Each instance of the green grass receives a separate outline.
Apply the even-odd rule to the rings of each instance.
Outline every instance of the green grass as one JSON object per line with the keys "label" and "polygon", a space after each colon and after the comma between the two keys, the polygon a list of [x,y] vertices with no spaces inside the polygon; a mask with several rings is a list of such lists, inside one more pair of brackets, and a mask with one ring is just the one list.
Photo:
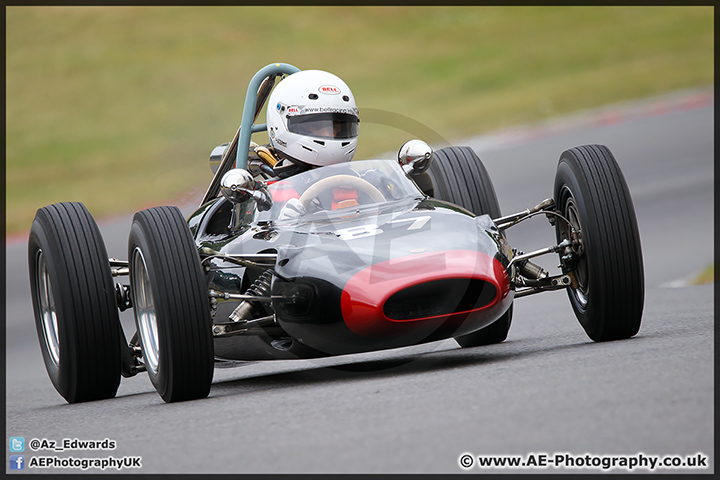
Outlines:
{"label": "green grass", "polygon": [[[353,88],[363,121],[357,159],[397,149],[405,140],[429,131],[451,141],[499,128],[620,101],[713,84],[713,7],[6,7],[6,188],[6,227],[9,233],[28,229],[37,208],[56,201],[83,201],[95,216],[131,211],[203,191],[212,177],[206,160],[213,147],[232,138],[239,124],[247,84],[255,71],[272,62],[286,62],[303,69],[323,69],[339,75]],[[408,117],[425,127],[410,133],[382,125],[392,113]]]}

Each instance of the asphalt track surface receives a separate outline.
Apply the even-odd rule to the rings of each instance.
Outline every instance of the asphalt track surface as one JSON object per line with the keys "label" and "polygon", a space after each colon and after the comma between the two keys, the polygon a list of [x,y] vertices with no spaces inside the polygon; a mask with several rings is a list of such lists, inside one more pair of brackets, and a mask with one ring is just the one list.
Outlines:
{"label": "asphalt track surface", "polygon": [[[7,244],[6,449],[9,460],[9,436],[26,438],[25,461],[42,456],[94,458],[140,456],[142,468],[127,473],[560,473],[601,473],[601,468],[556,468],[552,466],[498,469],[460,466],[460,456],[516,455],[531,461],[530,454],[590,456],[707,456],[707,469],[655,470],[664,473],[714,473],[714,286],[689,286],[685,280],[711,263],[714,257],[713,198],[714,185],[712,93],[693,93],[622,108],[616,108],[469,140],[488,167],[505,214],[526,209],[551,196],[555,167],[563,149],[594,142],[607,145],[619,160],[634,200],[643,245],[647,295],[640,334],[630,340],[602,343],[590,342],[574,316],[564,291],[517,299],[509,337],[503,344],[462,350],[451,340],[416,347],[325,359],[249,363],[233,368],[216,369],[209,399],[165,405],[144,373],[122,381],[116,399],[69,406],[56,392],[44,369],[32,317],[24,240]],[[528,252],[554,243],[553,231],[542,217],[510,229],[511,244]],[[30,451],[30,439],[115,440],[116,449],[103,451]],[[110,255],[124,259],[131,215],[100,222]],[[80,469],[25,469],[34,472],[80,473]],[[132,327],[131,312],[122,314],[126,332]],[[554,268],[555,258],[543,264]]]}

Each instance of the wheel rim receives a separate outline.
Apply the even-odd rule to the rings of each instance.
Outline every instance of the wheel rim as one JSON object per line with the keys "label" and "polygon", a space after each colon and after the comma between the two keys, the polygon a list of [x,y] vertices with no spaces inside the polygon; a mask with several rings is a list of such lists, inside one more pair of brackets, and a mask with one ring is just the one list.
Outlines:
{"label": "wheel rim", "polygon": [[586,257],[584,254],[584,248],[583,235],[578,212],[572,192],[565,188],[564,215],[570,222],[577,235],[577,242],[574,241],[570,226],[563,222],[560,223],[560,234],[563,239],[569,239],[573,244],[573,250],[578,258],[574,271],[579,287],[575,289],[570,289],[576,302],[580,308],[584,310],[587,306],[588,302],[588,281]]}
{"label": "wheel rim", "polygon": [[44,254],[42,250],[38,250],[36,258],[36,270],[37,274],[36,278],[44,337],[46,348],[50,356],[51,361],[55,366],[59,365],[60,358],[59,335],[57,317],[54,298],[52,292]]}
{"label": "wheel rim", "polygon": [[147,369],[156,375],[158,368],[160,353],[156,311],[148,272],[143,255],[139,248],[135,248],[132,261],[133,270],[132,287],[134,310],[142,346],[143,357]]}

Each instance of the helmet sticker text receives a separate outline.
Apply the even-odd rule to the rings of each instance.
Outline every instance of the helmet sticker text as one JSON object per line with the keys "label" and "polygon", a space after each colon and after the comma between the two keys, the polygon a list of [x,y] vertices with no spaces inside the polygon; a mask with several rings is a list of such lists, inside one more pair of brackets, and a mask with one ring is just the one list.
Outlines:
{"label": "helmet sticker text", "polygon": [[336,95],[341,93],[341,91],[338,87],[331,85],[326,85],[319,87],[318,91],[321,93],[331,95]]}

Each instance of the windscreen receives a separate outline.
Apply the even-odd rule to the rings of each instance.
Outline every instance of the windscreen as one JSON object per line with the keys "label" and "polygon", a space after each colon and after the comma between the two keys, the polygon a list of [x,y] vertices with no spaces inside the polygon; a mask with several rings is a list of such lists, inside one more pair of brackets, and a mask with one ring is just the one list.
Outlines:
{"label": "windscreen", "polygon": [[[270,211],[262,212],[260,220],[274,220],[280,217],[280,213],[290,199],[298,199],[312,186],[321,182],[328,187],[318,190],[317,198],[323,208],[330,211],[337,207],[338,202],[346,201],[348,197],[338,197],[348,193],[358,201],[358,209],[367,204],[376,204],[382,199],[380,203],[396,201],[402,199],[423,197],[423,194],[416,185],[405,173],[396,161],[389,160],[363,160],[337,164],[314,169],[270,184],[269,189],[273,199],[273,205]],[[381,194],[367,195],[368,189],[358,185],[358,181],[372,185]],[[341,180],[349,177],[358,179],[347,185]],[[338,178],[338,182],[327,180],[332,177]],[[353,194],[352,190],[357,190],[357,195]],[[312,213],[308,208],[307,215]]]}

